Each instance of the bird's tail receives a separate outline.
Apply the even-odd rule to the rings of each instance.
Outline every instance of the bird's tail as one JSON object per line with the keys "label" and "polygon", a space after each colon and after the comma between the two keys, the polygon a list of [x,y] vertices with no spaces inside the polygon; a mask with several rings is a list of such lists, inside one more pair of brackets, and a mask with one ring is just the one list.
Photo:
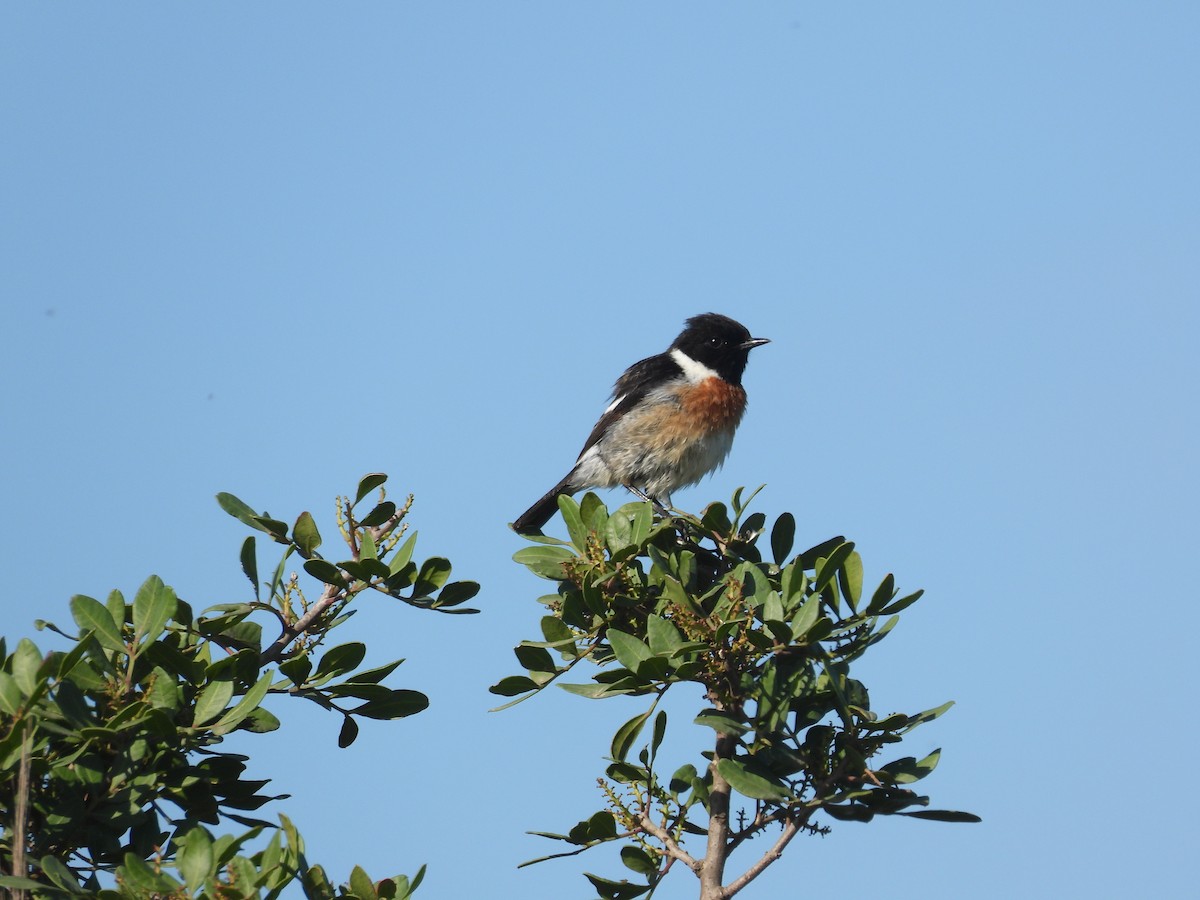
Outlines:
{"label": "bird's tail", "polygon": [[557,498],[561,495],[574,493],[575,489],[570,482],[570,476],[567,476],[541,498],[531,507],[514,521],[512,527],[518,534],[532,534],[539,533],[541,529],[558,510]]}

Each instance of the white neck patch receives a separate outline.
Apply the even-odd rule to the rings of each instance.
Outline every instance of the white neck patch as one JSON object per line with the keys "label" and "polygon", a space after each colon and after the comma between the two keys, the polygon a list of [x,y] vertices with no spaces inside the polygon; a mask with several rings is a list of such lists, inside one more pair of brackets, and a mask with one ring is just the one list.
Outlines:
{"label": "white neck patch", "polygon": [[715,371],[706,365],[691,358],[680,349],[676,348],[670,351],[671,358],[679,365],[685,376],[692,383],[699,383],[709,378],[719,377]]}

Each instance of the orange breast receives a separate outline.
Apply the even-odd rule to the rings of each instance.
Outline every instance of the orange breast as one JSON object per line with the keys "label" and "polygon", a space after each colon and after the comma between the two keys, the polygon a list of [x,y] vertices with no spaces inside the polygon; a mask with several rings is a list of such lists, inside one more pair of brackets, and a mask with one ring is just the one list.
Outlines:
{"label": "orange breast", "polygon": [[719,378],[708,378],[698,384],[692,385],[681,396],[683,418],[704,434],[735,429],[743,416],[746,405],[746,391],[740,386],[733,385]]}

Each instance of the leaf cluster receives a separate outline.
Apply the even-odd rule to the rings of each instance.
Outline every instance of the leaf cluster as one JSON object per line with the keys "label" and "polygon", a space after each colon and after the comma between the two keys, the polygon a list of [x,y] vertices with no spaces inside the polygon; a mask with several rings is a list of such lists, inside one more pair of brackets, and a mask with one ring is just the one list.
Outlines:
{"label": "leaf cluster", "polygon": [[[629,503],[610,513],[594,495],[559,499],[569,541],[539,536],[514,558],[557,587],[542,600],[549,612],[541,621],[542,639],[522,642],[514,651],[525,673],[504,678],[491,689],[518,702],[555,683],[582,697],[646,696],[651,704],[615,731],[604,782],[605,806],[564,834],[536,832],[574,847],[555,856],[571,855],[601,844],[620,842],[622,861],[643,883],[588,876],[602,898],[646,895],[676,863],[690,869],[720,897],[732,896],[772,861],[796,833],[828,831],[822,820],[867,821],[878,815],[903,815],[947,821],[977,821],[973,814],[927,809],[929,801],[910,786],[934,770],[939,754],[874,761],[913,729],[941,715],[951,704],[914,714],[873,712],[866,685],[850,676],[851,664],[892,630],[900,612],[920,598],[920,591],[901,596],[889,574],[870,595],[863,592],[863,564],[853,545],[839,537],[795,554],[795,518],[784,512],[769,529],[761,512],[743,518],[748,502],[739,490],[730,507],[713,503],[701,516],[657,515],[652,503]],[[699,686],[706,703],[694,720],[713,733],[702,760],[664,767],[659,757],[668,724],[661,699],[676,685]],[[779,835],[769,852],[723,888],[718,882],[728,855],[768,830]],[[706,835],[707,857],[692,856],[686,846],[693,835]],[[568,682],[566,676],[585,663],[588,680]],[[634,754],[649,722],[650,735]]]}
{"label": "leaf cluster", "polygon": [[[225,493],[217,498],[227,512],[286,547],[270,578],[260,585],[254,535],[244,541],[239,560],[253,587],[252,600],[215,605],[198,613],[157,576],[148,577],[131,601],[115,590],[103,602],[79,594],[70,603],[74,630],[39,621],[38,625],[68,639],[70,649],[45,652],[25,638],[10,652],[0,638],[0,855],[4,871],[0,886],[51,896],[101,892],[103,896],[272,897],[299,881],[308,897],[408,897],[422,876],[372,882],[358,869],[347,886],[332,886],[320,866],[308,864],[300,835],[283,815],[279,827],[255,814],[265,805],[284,796],[266,793],[267,781],[247,777],[247,758],[222,746],[231,733],[261,734],[280,728],[280,721],[263,703],[274,696],[302,697],[343,716],[338,744],[348,746],[358,733],[356,718],[395,719],[418,713],[429,704],[423,693],[382,684],[402,660],[362,670],[367,647],[357,641],[326,647],[331,632],[351,616],[350,602],[366,588],[420,608],[455,611],[479,589],[472,582],[449,583],[450,563],[440,558],[414,563],[415,533],[400,540],[411,499],[400,509],[383,498],[361,517],[355,508],[387,478],[372,474],[361,481],[354,501],[338,498],[338,521],[349,558],[330,564],[316,552],[322,541],[311,515],[302,512],[292,529]],[[317,579],[319,597],[309,600],[296,573],[285,579],[287,561],[297,555],[307,573]],[[210,828],[234,822],[248,829],[239,835],[214,836]]]}

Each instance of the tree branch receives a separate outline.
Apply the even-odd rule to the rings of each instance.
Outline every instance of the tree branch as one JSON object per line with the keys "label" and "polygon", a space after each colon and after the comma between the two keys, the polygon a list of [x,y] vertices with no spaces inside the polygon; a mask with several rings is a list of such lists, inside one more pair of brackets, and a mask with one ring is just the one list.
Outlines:
{"label": "tree branch", "polygon": [[788,844],[799,832],[803,821],[796,819],[789,819],[784,826],[783,832],[773,846],[767,851],[739,877],[729,884],[722,895],[723,900],[732,897],[752,881],[770,865],[781,857],[783,851]]}
{"label": "tree branch", "polygon": [[310,627],[314,621],[345,596],[345,589],[327,584],[320,598],[293,624],[285,627],[275,642],[260,655],[260,665],[278,661],[287,646]]}
{"label": "tree branch", "polygon": [[701,861],[697,861],[680,846],[666,829],[653,822],[647,812],[642,812],[640,819],[640,825],[643,830],[657,839],[662,843],[669,857],[677,859],[698,875],[701,868]]}

